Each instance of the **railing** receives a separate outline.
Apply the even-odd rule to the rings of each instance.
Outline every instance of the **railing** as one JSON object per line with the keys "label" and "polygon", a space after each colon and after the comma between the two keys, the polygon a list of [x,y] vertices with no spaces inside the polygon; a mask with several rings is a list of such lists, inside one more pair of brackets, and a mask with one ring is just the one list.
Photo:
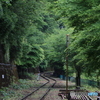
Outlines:
{"label": "railing", "polygon": [[[95,81],[86,79],[81,79],[80,82],[81,80],[81,85],[87,85],[96,87],[100,87],[100,82]],[[75,77],[69,77],[68,80],[72,82],[75,82],[76,81]],[[61,75],[60,74],[60,78],[66,80],[66,77]]]}

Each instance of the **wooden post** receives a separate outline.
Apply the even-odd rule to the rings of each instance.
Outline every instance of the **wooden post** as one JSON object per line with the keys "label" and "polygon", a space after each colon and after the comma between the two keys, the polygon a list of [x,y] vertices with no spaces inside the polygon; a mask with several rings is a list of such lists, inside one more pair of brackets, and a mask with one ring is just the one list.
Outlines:
{"label": "wooden post", "polygon": [[66,49],[67,47],[66,56],[66,92],[67,94],[68,86],[68,52],[69,40],[69,35],[67,33],[66,38]]}

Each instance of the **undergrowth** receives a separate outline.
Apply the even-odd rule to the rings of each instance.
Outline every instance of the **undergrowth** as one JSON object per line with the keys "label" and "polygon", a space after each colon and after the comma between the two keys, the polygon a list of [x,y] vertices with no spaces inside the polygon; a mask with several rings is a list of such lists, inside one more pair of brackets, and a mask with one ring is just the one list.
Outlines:
{"label": "undergrowth", "polygon": [[99,88],[87,85],[84,85],[84,88],[89,91],[91,92],[100,91],[100,89]]}
{"label": "undergrowth", "polygon": [[36,85],[36,76],[34,75],[30,75],[32,79],[33,80],[27,79],[18,79],[20,80],[16,83],[11,83],[13,84],[9,85],[9,87],[2,87],[0,90],[0,100],[18,100],[18,97],[22,98],[21,97],[23,96],[22,91],[28,89],[30,89],[35,86],[33,85]]}

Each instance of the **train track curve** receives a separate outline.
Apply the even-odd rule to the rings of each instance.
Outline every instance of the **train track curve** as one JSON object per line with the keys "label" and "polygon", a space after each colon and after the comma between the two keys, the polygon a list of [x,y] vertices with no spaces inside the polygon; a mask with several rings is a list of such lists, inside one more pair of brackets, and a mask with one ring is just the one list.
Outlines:
{"label": "train track curve", "polygon": [[[56,80],[50,77],[50,74],[52,73],[44,73],[40,75],[41,77],[47,81],[47,82],[42,85],[34,90],[30,93],[25,96],[21,99],[19,100],[45,100],[45,98],[53,87],[55,86],[56,82]],[[38,96],[36,99],[35,94],[39,95]],[[41,91],[43,92],[38,92]]]}

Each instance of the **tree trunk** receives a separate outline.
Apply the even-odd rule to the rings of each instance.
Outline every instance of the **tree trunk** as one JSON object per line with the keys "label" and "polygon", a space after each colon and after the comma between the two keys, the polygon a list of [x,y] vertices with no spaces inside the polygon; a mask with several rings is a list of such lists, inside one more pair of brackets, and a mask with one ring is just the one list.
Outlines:
{"label": "tree trunk", "polygon": [[6,43],[5,46],[5,52],[4,56],[5,60],[5,63],[10,63],[10,56],[9,51],[10,47],[9,49],[9,44]]}
{"label": "tree trunk", "polygon": [[97,75],[97,86],[100,87],[99,75]]}
{"label": "tree trunk", "polygon": [[81,72],[77,71],[76,78],[76,86],[81,86],[80,77],[80,73]]}
{"label": "tree trunk", "polygon": [[2,44],[0,44],[0,63],[4,63],[4,57],[3,48]]}

